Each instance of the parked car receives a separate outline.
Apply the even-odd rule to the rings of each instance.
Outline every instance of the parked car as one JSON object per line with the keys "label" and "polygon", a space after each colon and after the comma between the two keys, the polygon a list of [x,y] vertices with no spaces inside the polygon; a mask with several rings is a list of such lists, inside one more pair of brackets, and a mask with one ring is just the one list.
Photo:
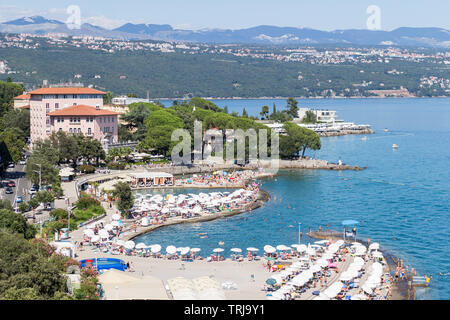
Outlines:
{"label": "parked car", "polygon": [[23,202],[23,200],[22,196],[18,196],[16,199],[16,203],[18,204],[22,202]]}
{"label": "parked car", "polygon": [[11,187],[7,187],[5,190],[5,193],[8,194],[12,194],[13,193],[13,189]]}
{"label": "parked car", "polygon": [[19,161],[20,166],[21,165],[25,165],[26,164],[26,160],[24,159],[23,159]]}
{"label": "parked car", "polygon": [[15,182],[11,180],[11,182],[10,180],[7,184],[8,187],[15,187],[16,186]]}
{"label": "parked car", "polygon": [[36,186],[32,186],[29,190],[29,194],[34,194],[38,191],[37,190]]}
{"label": "parked car", "polygon": [[14,168],[15,166],[15,164],[14,163],[10,163],[8,166],[8,168]]}

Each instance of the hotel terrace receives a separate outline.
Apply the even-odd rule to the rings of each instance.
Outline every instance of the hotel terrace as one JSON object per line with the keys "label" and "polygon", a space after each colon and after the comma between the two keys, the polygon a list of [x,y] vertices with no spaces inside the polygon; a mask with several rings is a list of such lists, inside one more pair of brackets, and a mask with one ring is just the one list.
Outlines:
{"label": "hotel terrace", "polygon": [[81,133],[99,140],[103,144],[109,144],[118,142],[118,114],[120,113],[102,109],[104,92],[89,88],[75,87],[71,88],[67,87],[60,87],[56,88],[42,88],[29,92],[30,98],[30,120],[31,142],[34,143],[39,140],[46,140],[52,132],[60,131],[64,131],[68,133]]}

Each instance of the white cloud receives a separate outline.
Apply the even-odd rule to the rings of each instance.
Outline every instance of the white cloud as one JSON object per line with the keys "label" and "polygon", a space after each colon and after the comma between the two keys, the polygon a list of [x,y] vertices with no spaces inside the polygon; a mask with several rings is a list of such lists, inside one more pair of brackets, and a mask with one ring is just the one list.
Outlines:
{"label": "white cloud", "polygon": [[118,19],[111,19],[104,16],[96,16],[86,17],[86,18],[82,16],[82,23],[88,23],[93,25],[102,27],[108,29],[113,29],[121,26],[127,22],[127,21],[122,20]]}

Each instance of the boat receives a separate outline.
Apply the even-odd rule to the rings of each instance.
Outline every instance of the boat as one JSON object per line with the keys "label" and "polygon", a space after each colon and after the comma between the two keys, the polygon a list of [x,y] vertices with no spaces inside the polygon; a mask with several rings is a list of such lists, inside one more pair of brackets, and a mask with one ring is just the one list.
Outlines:
{"label": "boat", "polygon": [[386,127],[384,130],[384,132],[388,132],[389,131]]}
{"label": "boat", "polygon": [[364,141],[368,140],[367,136],[365,136],[360,139]]}
{"label": "boat", "polygon": [[393,144],[392,147],[393,149],[397,149],[398,147],[398,145],[397,144]]}

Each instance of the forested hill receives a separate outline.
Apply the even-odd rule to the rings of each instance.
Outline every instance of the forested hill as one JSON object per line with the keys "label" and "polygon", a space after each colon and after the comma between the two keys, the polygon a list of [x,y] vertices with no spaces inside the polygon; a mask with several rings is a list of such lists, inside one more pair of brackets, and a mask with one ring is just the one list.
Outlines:
{"label": "forested hill", "polygon": [[383,62],[363,63],[315,64],[296,61],[281,61],[222,53],[204,53],[188,54],[178,51],[170,52],[140,51],[124,50],[111,53],[87,48],[70,46],[54,47],[44,44],[34,49],[27,49],[12,47],[0,47],[0,59],[12,72],[0,74],[0,80],[5,80],[10,76],[14,81],[23,82],[28,89],[41,85],[44,78],[51,83],[74,81],[119,94],[135,93],[143,98],[149,90],[150,98],[179,98],[187,95],[207,97],[266,97],[367,96],[371,95],[370,90],[406,88],[412,94],[418,96],[441,96],[450,94],[448,89],[439,85],[426,87],[421,86],[421,79],[431,77],[447,80],[449,66],[427,61],[416,62],[400,59],[393,59],[387,64]]}

